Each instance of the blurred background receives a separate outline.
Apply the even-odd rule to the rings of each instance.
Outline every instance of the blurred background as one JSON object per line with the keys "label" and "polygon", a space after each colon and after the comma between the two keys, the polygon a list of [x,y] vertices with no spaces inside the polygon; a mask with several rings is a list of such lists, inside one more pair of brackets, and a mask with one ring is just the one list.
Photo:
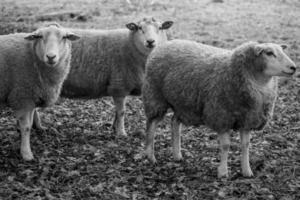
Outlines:
{"label": "blurred background", "polygon": [[[56,21],[66,26],[74,27],[107,29],[124,27],[125,24],[131,21],[136,21],[145,16],[153,16],[162,20],[173,19],[175,23],[172,29],[172,35],[176,38],[185,38],[216,45],[230,47],[245,41],[251,40],[281,42],[292,45],[292,49],[296,49],[299,45],[299,16],[300,2],[297,0],[248,0],[244,1],[234,0],[54,0],[50,1],[46,0],[1,0],[1,11],[0,16],[1,28],[0,32],[1,34],[19,31],[28,31],[38,26],[46,21]],[[299,54],[294,55],[299,59]]]}

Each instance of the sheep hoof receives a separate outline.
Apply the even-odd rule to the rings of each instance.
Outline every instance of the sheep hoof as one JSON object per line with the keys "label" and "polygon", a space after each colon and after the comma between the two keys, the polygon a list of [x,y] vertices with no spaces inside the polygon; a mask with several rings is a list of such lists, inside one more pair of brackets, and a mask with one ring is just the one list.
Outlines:
{"label": "sheep hoof", "polygon": [[228,178],[228,173],[222,173],[218,172],[218,178]]}
{"label": "sheep hoof", "polygon": [[151,163],[156,164],[157,162],[156,158],[154,156],[150,158],[148,156],[148,160],[149,159]]}
{"label": "sheep hoof", "polygon": [[252,170],[250,169],[243,171],[243,173],[242,173],[244,177],[253,177],[254,176]]}
{"label": "sheep hoof", "polygon": [[182,154],[177,154],[173,156],[175,161],[182,161],[183,159]]}
{"label": "sheep hoof", "polygon": [[115,126],[117,125],[113,124],[112,128],[114,133],[116,133],[117,136],[127,136],[127,134],[124,128],[120,128]]}
{"label": "sheep hoof", "polygon": [[33,155],[30,151],[29,153],[22,153],[22,156],[23,160],[28,161],[30,161],[34,159]]}
{"label": "sheep hoof", "polygon": [[145,153],[147,158],[151,163],[156,164],[157,162],[157,161],[154,155],[152,154],[153,155],[149,155],[147,152]]}
{"label": "sheep hoof", "polygon": [[227,178],[228,176],[228,172],[227,168],[223,167],[224,166],[219,166],[218,169],[218,178]]}
{"label": "sheep hoof", "polygon": [[124,131],[118,131],[117,134],[119,136],[127,136],[127,133]]}
{"label": "sheep hoof", "polygon": [[46,130],[46,127],[41,125],[33,125],[33,129],[43,132]]}

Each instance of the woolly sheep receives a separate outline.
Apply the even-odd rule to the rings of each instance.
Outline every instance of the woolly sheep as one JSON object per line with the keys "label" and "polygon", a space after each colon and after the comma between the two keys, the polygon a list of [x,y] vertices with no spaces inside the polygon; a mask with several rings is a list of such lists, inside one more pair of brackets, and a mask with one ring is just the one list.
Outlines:
{"label": "woolly sheep", "polygon": [[36,110],[39,107],[46,107],[55,103],[59,95],[62,83],[69,71],[71,54],[71,41],[76,40],[80,37],[65,30],[57,24],[50,24],[39,29],[32,33],[19,33],[1,36],[0,37],[0,104],[11,107],[15,113],[19,129],[21,133],[21,154],[24,160],[33,160],[33,155],[30,146],[30,132],[33,123],[38,128],[43,128],[40,124],[38,114]]}
{"label": "woolly sheep", "polygon": [[83,36],[72,48],[72,55],[71,70],[66,81],[63,83],[62,96],[70,98],[99,98],[105,96],[112,96],[116,107],[115,117],[113,127],[118,135],[126,135],[124,127],[125,97],[129,95],[140,95],[146,59],[148,55],[154,47],[167,40],[166,30],[172,26],[173,21],[166,21],[162,23],[156,20],[152,17],[147,17],[136,23],[129,23],[125,26],[129,29],[102,30],[88,30],[72,29],[73,32]]}
{"label": "woolly sheep", "polygon": [[218,133],[221,161],[218,170],[218,177],[228,176],[227,161],[230,143],[229,132],[232,129],[240,132],[242,152],[241,161],[242,172],[244,176],[253,176],[249,162],[249,148],[250,136],[249,131],[262,129],[272,114],[277,92],[277,76],[292,76],[297,68],[294,63],[283,51],[287,46],[270,43],[261,44],[253,42],[245,43],[231,51],[183,40],[174,40],[156,48],[149,56],[147,61],[145,82],[143,88],[143,98],[147,120],[146,154],[150,161],[156,162],[154,154],[154,134],[157,123],[162,119],[169,107],[175,112],[172,121],[172,135],[173,155],[176,160],[182,159],[180,141],[181,124],[190,125],[206,125]]}

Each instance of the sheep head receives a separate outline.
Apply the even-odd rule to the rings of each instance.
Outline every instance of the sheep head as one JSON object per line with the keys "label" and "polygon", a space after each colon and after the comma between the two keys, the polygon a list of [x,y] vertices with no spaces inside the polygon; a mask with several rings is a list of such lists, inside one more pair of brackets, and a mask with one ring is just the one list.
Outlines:
{"label": "sheep head", "polygon": [[59,63],[60,59],[64,57],[70,53],[71,49],[71,41],[79,40],[79,36],[59,26],[52,24],[53,25],[48,25],[44,27],[40,28],[32,33],[28,34],[25,39],[33,42],[34,51],[39,60],[43,62],[48,66],[55,67]]}
{"label": "sheep head", "polygon": [[166,21],[162,23],[158,21],[152,17],[146,17],[136,23],[132,22],[125,25],[132,33],[134,42],[136,46],[139,50],[145,54],[146,54],[150,53],[153,48],[167,40],[167,36],[166,31],[168,29],[173,25],[173,21]]}
{"label": "sheep head", "polygon": [[286,45],[280,45],[272,43],[264,43],[260,44],[256,44],[254,48],[254,51],[257,58],[260,62],[263,62],[264,69],[263,70],[264,74],[268,76],[291,76],[295,73],[296,69],[296,65],[295,64],[287,55],[284,51],[287,47]]}

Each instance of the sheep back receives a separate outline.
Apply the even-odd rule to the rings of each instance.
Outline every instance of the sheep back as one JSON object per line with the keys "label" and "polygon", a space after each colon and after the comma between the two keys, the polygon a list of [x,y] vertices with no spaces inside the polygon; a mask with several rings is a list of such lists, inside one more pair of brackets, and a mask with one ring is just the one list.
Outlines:
{"label": "sheep back", "polygon": [[[261,88],[256,86],[250,78],[244,73],[242,63],[233,63],[233,59],[234,51],[226,50],[188,41],[178,40],[174,40],[156,48],[149,56],[146,66],[146,81],[143,92],[145,104],[145,110],[148,117],[152,118],[162,113],[169,107],[173,109],[175,115],[179,118],[181,122],[187,125],[207,125],[216,131],[220,132],[232,129],[238,130],[243,129],[261,129],[268,119],[267,115],[273,104],[276,95],[273,89],[275,83],[271,80],[268,87]],[[239,67],[232,67],[233,65]]]}
{"label": "sheep back", "polygon": [[92,97],[97,98],[103,96],[115,96],[138,95],[140,94],[144,68],[146,57],[138,52],[133,45],[130,37],[130,33],[128,29],[105,30],[86,30],[74,29],[71,31],[82,36],[80,40],[72,45],[72,59],[71,64],[72,68],[68,77],[64,84],[62,91],[62,95],[68,97]]}

